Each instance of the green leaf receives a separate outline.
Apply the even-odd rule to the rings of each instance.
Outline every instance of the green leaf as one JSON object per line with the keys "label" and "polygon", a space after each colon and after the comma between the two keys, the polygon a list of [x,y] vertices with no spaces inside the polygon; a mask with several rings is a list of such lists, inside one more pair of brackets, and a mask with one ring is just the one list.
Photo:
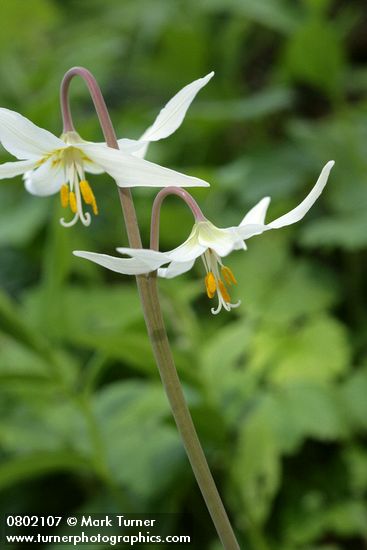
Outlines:
{"label": "green leaf", "polygon": [[[64,340],[74,343],[87,340],[92,342],[94,338],[105,336],[121,336],[127,326],[142,319],[141,308],[135,286],[102,287],[98,286],[81,287],[75,286],[62,289],[58,298],[58,314],[53,331],[60,341]],[[42,287],[31,292],[27,296],[26,304],[27,318],[41,330],[47,331],[46,320],[43,316],[43,304],[44,296]]]}
{"label": "green leaf", "polygon": [[367,427],[367,401],[366,397],[367,393],[367,369],[358,369],[346,382],[341,391],[341,396],[344,404],[352,420],[356,426],[363,430]]}
{"label": "green leaf", "polygon": [[63,452],[43,453],[37,453],[15,458],[11,460],[3,462],[0,466],[0,489],[3,490],[21,482],[43,476],[49,473],[70,471],[78,473],[82,473],[89,469],[90,465],[84,458],[74,454]]}
{"label": "green leaf", "polygon": [[[309,322],[290,327],[286,333],[283,329],[274,330],[273,326],[266,326],[255,335],[250,356],[249,368],[266,373],[267,378],[273,385],[284,386],[302,381],[322,384],[335,379],[348,370],[350,359],[350,351],[345,331],[343,325],[331,317],[325,315],[312,318]],[[328,353],[324,354],[327,348]]]}
{"label": "green leaf", "polygon": [[340,405],[338,393],[330,387],[321,387],[317,385],[292,385],[273,394],[268,400],[267,407],[269,421],[277,432],[279,445],[285,453],[295,453],[307,438],[311,438],[322,441],[333,441],[341,439],[348,433],[349,423],[347,415]]}
{"label": "green leaf", "polygon": [[363,497],[367,489],[367,452],[365,448],[356,444],[345,449],[344,458],[348,469],[351,482],[351,486],[354,494],[359,497]]}
{"label": "green leaf", "polygon": [[302,230],[301,237],[301,243],[305,246],[314,248],[322,247],[328,249],[341,248],[352,251],[365,247],[367,240],[366,223],[365,210],[357,212],[350,216],[336,216],[328,218],[321,218],[310,223]]}
{"label": "green leaf", "polygon": [[[299,15],[292,5],[282,0],[227,0],[226,8],[232,10],[236,17],[241,15],[246,16],[249,20],[263,25],[268,28],[287,33],[293,30],[297,26]],[[206,0],[203,4],[212,10],[214,7],[223,11],[223,5],[221,0]]]}
{"label": "green leaf", "polygon": [[307,21],[292,35],[291,40],[286,44],[285,59],[285,66],[291,77],[317,87],[324,91],[332,98],[338,97],[340,94],[345,61],[341,40],[334,25],[330,24],[327,20],[315,19]]}
{"label": "green leaf", "polygon": [[40,229],[44,223],[49,209],[49,201],[36,198],[31,198],[24,195],[16,204],[9,206],[5,200],[0,211],[0,246],[7,246],[11,245],[15,246],[28,244]]}
{"label": "green leaf", "polygon": [[262,524],[267,519],[273,499],[278,489],[281,479],[281,473],[280,454],[276,434],[269,423],[266,410],[260,406],[248,417],[241,429],[239,435],[238,446],[233,457],[232,474],[234,482],[242,500],[244,506],[257,523]]}
{"label": "green leaf", "polygon": [[162,422],[169,413],[169,407],[161,385],[146,384],[138,381],[130,381],[112,385],[105,388],[98,393],[95,398],[95,412],[100,428],[110,469],[116,481],[126,486],[132,491],[145,498],[155,495],[168,486],[177,474],[177,468],[182,467],[183,451],[176,429]]}
{"label": "green leaf", "polygon": [[270,115],[289,108],[293,102],[293,94],[291,90],[287,88],[273,88],[263,91],[253,96],[243,99],[222,100],[218,101],[202,101],[200,108],[193,108],[193,115],[197,120],[220,121],[249,121]]}
{"label": "green leaf", "polygon": [[25,346],[16,340],[4,334],[0,333],[0,379],[3,380],[6,375],[18,376],[21,380],[21,376],[50,379],[50,375],[47,362],[42,358]]}
{"label": "green leaf", "polygon": [[249,345],[250,330],[241,320],[227,326],[214,333],[212,337],[206,340],[200,359],[201,371],[205,386],[205,390],[211,403],[216,407],[219,413],[226,421],[235,426],[239,417],[257,382],[246,369],[245,359]]}

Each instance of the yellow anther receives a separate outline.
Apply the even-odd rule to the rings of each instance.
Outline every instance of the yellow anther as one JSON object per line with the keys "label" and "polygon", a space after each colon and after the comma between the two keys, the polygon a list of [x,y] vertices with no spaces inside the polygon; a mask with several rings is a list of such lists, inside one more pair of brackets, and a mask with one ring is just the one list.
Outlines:
{"label": "yellow anther", "polygon": [[80,184],[80,188],[82,196],[86,204],[92,205],[95,200],[95,198],[93,192],[89,184],[86,180],[81,180],[79,186]]}
{"label": "yellow anther", "polygon": [[230,303],[231,301],[230,295],[229,294],[223,282],[219,278],[218,285],[219,289],[223,298],[225,302]]}
{"label": "yellow anther", "polygon": [[60,199],[62,207],[66,208],[69,204],[69,189],[68,185],[64,184],[60,189]]}
{"label": "yellow anther", "polygon": [[94,215],[98,215],[98,208],[95,198],[94,201],[92,203],[92,207]]}
{"label": "yellow anther", "polygon": [[206,290],[207,294],[210,299],[214,297],[217,287],[216,281],[214,276],[212,272],[208,272],[205,278],[205,282]]}
{"label": "yellow anther", "polygon": [[225,266],[222,266],[221,271],[224,279],[226,283],[230,285],[235,284],[237,284],[237,281],[232,271],[229,267]]}
{"label": "yellow anther", "polygon": [[69,194],[69,202],[71,210],[74,214],[77,213],[77,203],[75,194],[72,190]]}
{"label": "yellow anther", "polygon": [[94,215],[98,215],[98,209],[95,197],[93,192],[87,180],[81,180],[79,186],[80,184],[80,188],[82,196],[86,204],[93,206],[92,207]]}

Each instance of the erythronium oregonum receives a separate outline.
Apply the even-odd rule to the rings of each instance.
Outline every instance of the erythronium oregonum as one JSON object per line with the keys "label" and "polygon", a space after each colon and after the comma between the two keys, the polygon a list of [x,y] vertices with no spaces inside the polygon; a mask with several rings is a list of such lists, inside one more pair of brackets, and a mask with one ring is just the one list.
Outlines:
{"label": "erythronium oregonum", "polygon": [[107,147],[105,143],[95,143],[83,140],[75,131],[64,132],[59,139],[46,130],[40,128],[18,113],[4,108],[0,108],[0,141],[4,148],[19,160],[0,165],[0,179],[9,178],[23,174],[26,189],[32,194],[40,196],[48,196],[60,191],[61,206],[68,207],[74,215],[71,221],[60,220],[65,227],[73,226],[79,219],[85,225],[89,225],[91,217],[89,212],[84,212],[83,203],[90,205],[94,214],[98,214],[98,208],[94,194],[86,178],[85,173],[99,174],[105,172],[114,178],[119,187],[133,187],[137,186],[160,187],[175,186],[179,187],[208,186],[208,183],[198,178],[191,177],[147,161],[143,159],[150,142],[168,137],[180,126],[191,103],[199,91],[213,76],[213,72],[186,86],[175,95],[160,112],[153,125],[146,130],[139,140],[124,139],[118,140],[119,150]]}
{"label": "erythronium oregonum", "polygon": [[122,258],[84,251],[74,251],[74,255],[90,260],[111,270],[119,273],[131,275],[145,274],[157,270],[160,277],[171,278],[186,272],[191,269],[198,257],[202,258],[206,273],[205,284],[207,295],[211,300],[217,293],[218,301],[218,307],[210,309],[213,314],[218,314],[223,307],[228,311],[238,306],[240,302],[232,303],[227,287],[237,282],[230,268],[223,264],[222,259],[234,250],[247,248],[245,242],[249,238],[269,230],[283,227],[297,222],[301,220],[319,197],[325,186],[334,161],[329,161],[324,167],[314,187],[302,202],[293,210],[269,223],[265,224],[265,217],[270,201],[269,197],[264,198],[248,212],[238,226],[226,228],[218,228],[203,216],[197,204],[194,212],[196,219],[193,229],[185,242],[176,248],[168,252],[161,252],[151,249],[117,248],[118,252],[127,255],[131,258]]}

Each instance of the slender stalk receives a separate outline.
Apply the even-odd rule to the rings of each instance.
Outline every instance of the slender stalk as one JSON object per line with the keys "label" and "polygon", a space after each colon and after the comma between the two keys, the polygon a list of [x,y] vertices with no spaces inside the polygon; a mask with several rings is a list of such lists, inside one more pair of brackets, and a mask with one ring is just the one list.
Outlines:
{"label": "slender stalk", "polygon": [[161,205],[164,199],[170,194],[174,194],[180,197],[190,208],[196,221],[204,221],[206,219],[199,206],[190,194],[183,189],[175,187],[167,187],[160,190],[155,199],[153,204],[152,211],[150,241],[150,248],[157,251],[159,247],[159,225]]}
{"label": "slender stalk", "polygon": [[[239,550],[239,546],[212,476],[198,437],[186,402],[175,366],[167,335],[161,310],[155,273],[148,276],[137,276],[137,282],[146,324],[153,351],[161,377],[171,408],[176,423],[197,481],[219,536],[225,550]],[[61,87],[61,101],[64,123],[64,131],[69,131],[73,129],[73,125],[68,98],[68,90],[71,79],[77,75],[83,78],[87,85],[94,103],[107,145],[118,150],[118,145],[113,127],[106,106],[98,85],[92,74],[84,68],[76,67],[71,69],[65,74]],[[134,248],[141,248],[141,238],[130,188],[118,188],[119,195],[125,221],[130,246]]]}

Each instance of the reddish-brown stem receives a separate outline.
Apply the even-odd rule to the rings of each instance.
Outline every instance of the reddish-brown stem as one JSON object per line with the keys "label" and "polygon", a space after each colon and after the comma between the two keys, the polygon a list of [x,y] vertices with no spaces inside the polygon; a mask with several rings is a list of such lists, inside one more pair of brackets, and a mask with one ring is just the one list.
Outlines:
{"label": "reddish-brown stem", "polygon": [[[70,83],[73,77],[78,76],[82,78],[87,85],[94,104],[104,137],[108,146],[112,148],[119,149],[115,132],[102,93],[96,80],[92,74],[86,69],[82,67],[74,67],[67,71],[62,80],[60,94],[61,106],[64,128],[64,132],[74,130],[74,126],[70,109],[69,98],[69,89]],[[132,196],[129,188],[122,188],[118,187],[118,190],[126,225],[130,247],[141,248],[142,244],[134,206]]]}
{"label": "reddish-brown stem", "polygon": [[195,200],[188,192],[181,188],[175,187],[168,187],[159,191],[154,201],[152,209],[150,241],[150,248],[154,250],[158,250],[159,244],[160,211],[163,200],[168,196],[173,194],[179,196],[190,208],[196,221],[203,221],[206,219],[199,206]]}
{"label": "reddish-brown stem", "polygon": [[[239,550],[239,546],[209,468],[192,420],[175,366],[167,335],[161,310],[157,287],[156,276],[153,274],[149,276],[137,276],[137,282],[147,328],[153,351],[164,387],[170,404],[173,415],[184,445],[195,476],[224,548],[228,550]],[[68,98],[68,92],[71,79],[75,76],[80,76],[86,82],[93,100],[107,145],[115,149],[119,148],[115,133],[101,92],[95,79],[89,71],[81,67],[76,67],[71,69],[66,73],[61,86],[61,103],[64,125],[64,131],[74,131]],[[130,190],[119,186],[118,190],[125,221],[130,246],[134,248],[141,248],[141,239],[134,206]]]}

